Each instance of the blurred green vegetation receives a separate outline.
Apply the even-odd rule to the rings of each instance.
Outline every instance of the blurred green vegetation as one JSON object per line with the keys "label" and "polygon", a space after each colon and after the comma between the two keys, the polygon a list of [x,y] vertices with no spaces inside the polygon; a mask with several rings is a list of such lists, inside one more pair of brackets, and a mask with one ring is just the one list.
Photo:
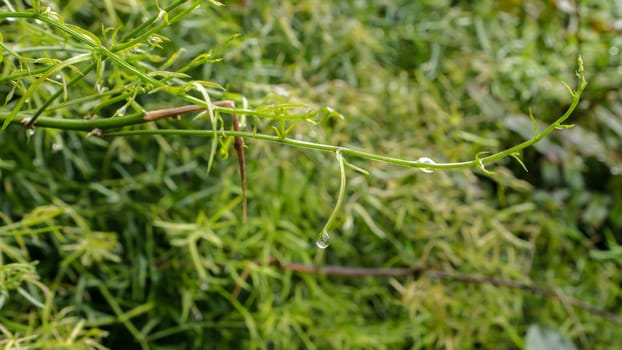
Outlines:
{"label": "blurred green vegetation", "polygon": [[[590,84],[570,121],[576,127],[555,133],[521,155],[529,173],[511,158],[488,167],[495,175],[473,169],[428,173],[373,161],[348,159],[371,175],[348,171],[346,198],[326,251],[315,248],[315,238],[333,209],[339,186],[339,169],[331,154],[247,140],[249,220],[241,222],[239,174],[235,160],[224,151],[207,174],[211,139],[177,136],[94,138],[81,133],[37,128],[32,135],[16,124],[0,132],[0,344],[8,348],[141,348],[163,349],[216,348],[522,348],[534,342],[526,340],[529,327],[548,329],[581,348],[606,349],[622,346],[619,321],[571,304],[561,295],[576,298],[618,316],[622,310],[622,99],[618,88],[622,79],[621,42],[622,5],[612,1],[389,1],[233,1],[222,8],[205,1],[182,20],[158,32],[163,36],[140,50],[121,52],[131,63],[144,68],[161,66],[174,53],[180,54],[167,68],[174,72],[211,48],[221,60],[196,66],[187,72],[194,79],[219,83],[227,92],[213,91],[212,99],[231,98],[252,108],[281,103],[302,103],[316,109],[329,105],[346,119],[296,125],[290,136],[316,142],[354,147],[406,159],[429,157],[439,162],[469,161],[479,152],[496,152],[533,137],[529,108],[543,128],[563,113],[572,99],[562,82],[575,86],[576,56],[582,54]],[[48,26],[24,19],[1,19],[2,60],[0,66],[0,112],[10,112],[36,80],[15,57],[65,59],[77,55],[65,35]],[[93,114],[105,118],[139,105],[151,110],[184,104],[163,93],[133,95],[139,85],[136,78],[109,62],[71,88],[45,115],[71,119]],[[118,41],[160,11],[154,1],[104,1],[100,3],[78,0],[48,3],[65,21],[100,35]],[[373,268],[404,267],[424,270],[419,276],[351,277],[302,273],[282,268],[291,263]],[[524,283],[556,291],[557,297],[497,285],[435,278],[425,269]],[[21,109],[34,111],[77,73],[68,68],[42,83]],[[62,106],[66,101],[106,91],[131,92],[118,102],[108,97]],[[204,120],[158,121],[158,128],[210,128]],[[279,122],[248,117],[246,129],[269,130]],[[0,4],[1,13],[28,9],[20,0]],[[50,63],[40,59],[29,68]],[[174,3],[160,1],[160,9]]]}

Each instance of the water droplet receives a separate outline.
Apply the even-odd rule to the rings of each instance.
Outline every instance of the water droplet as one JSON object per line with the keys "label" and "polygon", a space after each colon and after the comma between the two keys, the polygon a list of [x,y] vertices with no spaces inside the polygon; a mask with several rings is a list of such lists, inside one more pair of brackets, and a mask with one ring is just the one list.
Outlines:
{"label": "water droplet", "polygon": [[118,109],[116,114],[118,115],[116,116],[123,117],[125,115],[127,107],[127,105],[124,105],[124,106]]}
{"label": "water droplet", "polygon": [[61,143],[53,143],[52,146],[52,150],[55,152],[61,151],[63,148],[63,144]]}
{"label": "water droplet", "polygon": [[[430,158],[426,157],[422,157],[417,160],[417,163],[428,164],[436,164],[436,162]],[[420,168],[421,171],[425,173],[433,173],[434,171],[434,170],[426,168]]]}
{"label": "water droplet", "polygon": [[33,136],[35,134],[35,130],[33,129],[27,129],[26,132],[28,137]]}
{"label": "water droplet", "polygon": [[316,246],[321,249],[325,249],[329,246],[330,236],[328,232],[327,231],[323,231],[320,236],[318,240],[316,242]]}

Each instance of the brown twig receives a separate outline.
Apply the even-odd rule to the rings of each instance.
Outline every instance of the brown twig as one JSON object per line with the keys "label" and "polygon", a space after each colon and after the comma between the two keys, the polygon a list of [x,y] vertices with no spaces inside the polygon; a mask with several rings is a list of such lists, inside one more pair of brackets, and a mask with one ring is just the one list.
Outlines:
{"label": "brown twig", "polygon": [[[172,117],[178,118],[183,114],[201,111],[205,110],[205,107],[197,105],[188,105],[178,107],[148,111],[144,113],[143,119],[146,121],[155,121],[161,119]],[[234,148],[237,154],[239,166],[243,201],[243,222],[246,223],[247,219],[247,207],[246,184],[246,171],[244,149],[244,141],[242,137],[236,136],[234,139]],[[235,109],[235,102],[228,100],[214,102],[213,104],[217,106]],[[234,131],[240,131],[238,115],[232,112],[232,122]]]}
{"label": "brown twig", "polygon": [[[246,171],[244,149],[244,141],[242,137],[235,136],[234,139],[234,148],[236,151],[238,158],[239,167],[242,192],[243,205],[243,222],[246,223],[247,219],[247,208],[246,185]],[[229,100],[222,100],[214,103],[215,105],[228,108],[235,109],[236,107],[234,102]],[[232,113],[232,122],[234,131],[240,131],[239,124],[238,116],[236,113]]]}
{"label": "brown twig", "polygon": [[185,105],[185,106],[149,111],[145,112],[143,118],[146,121],[154,121],[170,117],[177,117],[183,114],[201,111],[205,110],[205,107],[197,105]]}
{"label": "brown twig", "polygon": [[280,264],[279,267],[284,270],[289,270],[298,272],[319,274],[323,274],[339,276],[356,277],[368,276],[372,277],[391,276],[408,276],[415,275],[418,270],[410,268],[363,268],[347,267],[326,265],[321,267],[317,266],[294,263],[288,264]]}
{"label": "brown twig", "polygon": [[[494,277],[466,275],[431,269],[427,267],[405,268],[366,268],[335,266],[318,266],[294,263],[279,263],[276,258],[270,258],[267,263],[271,265],[275,265],[282,270],[287,270],[302,273],[321,274],[348,277],[378,277],[387,276],[391,277],[410,276],[416,278],[425,277],[438,280],[451,280],[465,283],[486,284],[511,289],[526,291],[545,297],[551,297],[558,300],[563,303],[574,306],[601,317],[615,324],[622,326],[622,318],[618,315],[595,306],[576,298],[567,295],[555,290],[520,281],[500,279]],[[248,266],[240,277],[244,281],[247,279],[250,272]],[[238,283],[232,295],[236,299],[240,292],[241,287]],[[255,265],[260,261],[254,261]]]}
{"label": "brown twig", "polygon": [[528,291],[537,295],[555,298],[564,303],[575,306],[589,312],[600,316],[618,325],[622,326],[622,318],[614,313],[604,310],[581,300],[567,295],[555,290],[519,281],[499,279],[485,276],[478,276],[454,274],[442,271],[426,271],[425,276],[435,279],[444,280],[452,280],[460,282],[471,283],[488,284],[500,287]]}

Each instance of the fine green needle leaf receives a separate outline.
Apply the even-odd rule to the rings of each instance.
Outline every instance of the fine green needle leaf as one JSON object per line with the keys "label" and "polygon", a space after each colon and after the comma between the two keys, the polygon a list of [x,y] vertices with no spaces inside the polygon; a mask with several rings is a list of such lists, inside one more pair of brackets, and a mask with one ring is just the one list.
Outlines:
{"label": "fine green needle leaf", "polygon": [[534,130],[535,136],[533,137],[538,137],[539,135],[538,123],[535,117],[534,116],[531,108],[529,108],[529,116],[531,120]]}
{"label": "fine green needle leaf", "polygon": [[102,44],[100,40],[96,35],[89,31],[77,26],[70,24],[64,24],[66,27],[79,34],[82,36],[82,39],[92,46],[101,46],[101,43]]}
{"label": "fine green needle leaf", "polygon": [[572,97],[574,98],[576,97],[576,93],[575,92],[567,83],[562,81],[562,83],[566,88],[569,92]]}
{"label": "fine green needle leaf", "polygon": [[513,153],[509,155],[514,158],[521,166],[525,171],[526,172],[528,172],[528,170],[524,163],[520,157],[519,153],[517,152]]}

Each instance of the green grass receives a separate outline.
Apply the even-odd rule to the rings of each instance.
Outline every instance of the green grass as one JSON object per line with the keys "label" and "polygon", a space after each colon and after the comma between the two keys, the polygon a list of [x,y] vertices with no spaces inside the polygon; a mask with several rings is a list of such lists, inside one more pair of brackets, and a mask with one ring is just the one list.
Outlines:
{"label": "green grass", "polygon": [[[578,10],[538,1],[497,2],[484,0],[454,4],[447,1],[256,1],[218,6],[206,1],[66,3],[25,8],[21,1],[0,5],[0,116],[5,128],[0,135],[0,336],[4,348],[145,348],[156,349],[217,348],[522,348],[533,343],[528,329],[549,330],[583,349],[620,347],[620,212],[620,133],[619,55],[615,24],[620,15],[614,5],[585,1]],[[190,103],[210,107],[201,117],[143,123],[143,112]],[[231,149],[234,135],[245,137],[249,212],[247,223],[242,220],[242,193],[236,156]],[[231,132],[230,113],[243,114],[242,133]],[[575,75],[579,54],[583,58],[588,87]],[[331,234],[328,248],[317,249],[316,241],[325,228]],[[236,109],[211,105],[222,98],[236,101]],[[36,116],[33,130],[26,129],[18,122]],[[102,129],[104,137],[86,136],[95,127]],[[436,160],[436,165],[415,162],[423,156]]]}

